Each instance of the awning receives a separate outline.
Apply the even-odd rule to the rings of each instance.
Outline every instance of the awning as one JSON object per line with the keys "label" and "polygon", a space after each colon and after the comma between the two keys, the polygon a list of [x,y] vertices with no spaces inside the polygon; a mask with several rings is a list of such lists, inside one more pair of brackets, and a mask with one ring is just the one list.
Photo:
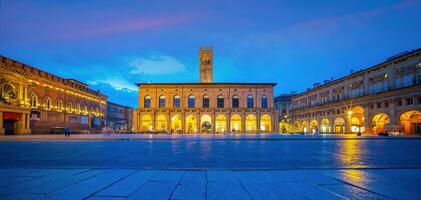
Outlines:
{"label": "awning", "polygon": [[21,113],[20,113],[4,112],[3,115],[3,119],[8,120],[20,120],[22,115]]}

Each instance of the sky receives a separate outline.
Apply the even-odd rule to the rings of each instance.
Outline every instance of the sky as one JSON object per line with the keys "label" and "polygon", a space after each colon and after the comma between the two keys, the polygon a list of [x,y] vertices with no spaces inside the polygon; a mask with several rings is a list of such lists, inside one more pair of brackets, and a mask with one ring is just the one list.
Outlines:
{"label": "sky", "polygon": [[187,0],[168,1],[156,0],[152,1],[128,0],[74,0],[70,1],[48,0],[0,0],[0,54],[65,78],[73,78],[88,84],[92,88],[100,91],[108,96],[109,101],[137,108],[137,82],[199,82],[198,52],[200,47],[213,47],[214,55],[214,82],[274,82],[278,84],[275,88],[275,95],[304,91],[315,83],[348,75],[351,70],[360,70],[385,61],[390,56],[413,49],[421,48],[421,0],[362,0],[348,1],[332,0],[310,1],[292,0],[288,1],[276,0],[255,1],[241,0],[211,0],[207,1]]}

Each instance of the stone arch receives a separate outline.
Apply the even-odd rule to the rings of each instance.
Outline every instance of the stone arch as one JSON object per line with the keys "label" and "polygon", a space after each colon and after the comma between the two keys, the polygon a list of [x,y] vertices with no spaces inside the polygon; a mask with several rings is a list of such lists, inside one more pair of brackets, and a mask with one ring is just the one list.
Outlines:
{"label": "stone arch", "polygon": [[271,116],[267,114],[263,114],[260,119],[260,131],[263,132],[269,133],[272,132],[272,127]]}
{"label": "stone arch", "polygon": [[205,133],[211,133],[213,128],[212,125],[212,119],[210,115],[208,114],[203,114],[200,118],[200,132]]}
{"label": "stone arch", "polygon": [[164,114],[161,114],[157,115],[155,122],[156,126],[155,124],[156,130],[158,132],[165,132],[163,133],[167,132],[168,126],[167,122],[167,118]]}
{"label": "stone arch", "polygon": [[252,114],[248,114],[245,119],[245,131],[248,133],[256,133],[257,129],[257,120],[256,115]]}
{"label": "stone arch", "polygon": [[241,132],[242,130],[242,119],[240,115],[238,114],[234,114],[231,116],[230,123],[231,132]]}
{"label": "stone arch", "polygon": [[222,114],[218,114],[215,119],[215,129],[216,133],[223,133],[227,132],[227,120],[226,116]]}
{"label": "stone arch", "polygon": [[318,128],[318,121],[316,119],[312,119],[310,122],[310,125],[311,133],[313,133],[313,134],[318,132],[319,131]]}
{"label": "stone arch", "polygon": [[197,133],[197,118],[195,114],[191,114],[187,116],[185,122],[185,129],[186,133]]}
{"label": "stone arch", "polygon": [[303,121],[302,124],[303,131],[304,133],[308,133],[309,132],[308,127],[309,129],[307,121]]}
{"label": "stone arch", "polygon": [[373,132],[375,133],[379,133],[383,131],[385,125],[389,124],[389,116],[387,114],[381,113],[377,113],[379,114],[375,114],[371,117],[371,121],[373,128]]}
{"label": "stone arch", "polygon": [[411,110],[409,111],[403,112],[403,113],[399,115],[399,120],[400,124],[402,127],[404,134],[408,135],[411,134],[421,134],[421,112],[417,110]]}
{"label": "stone arch", "polygon": [[153,129],[152,116],[148,114],[146,114],[141,117],[141,128],[142,126],[141,130],[144,131],[149,132],[153,131]]}
{"label": "stone arch", "polygon": [[333,124],[334,122],[333,126],[334,124],[334,133],[345,133],[345,122],[344,118],[340,117],[336,117],[338,118],[335,118]]}
{"label": "stone arch", "polygon": [[180,133],[182,130],[182,120],[180,115],[178,114],[176,114],[172,116],[171,119],[170,124],[171,122],[171,133]]}
{"label": "stone arch", "polygon": [[319,130],[323,133],[329,133],[331,132],[331,128],[329,119],[327,118],[323,118],[321,121],[320,129],[322,130]]}

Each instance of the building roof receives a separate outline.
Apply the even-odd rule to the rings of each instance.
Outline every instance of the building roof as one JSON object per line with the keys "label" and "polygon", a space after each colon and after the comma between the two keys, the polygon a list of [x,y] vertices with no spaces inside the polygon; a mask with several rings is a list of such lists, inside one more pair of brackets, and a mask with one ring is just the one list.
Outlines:
{"label": "building roof", "polygon": [[382,66],[384,66],[388,64],[391,64],[399,60],[412,55],[421,53],[421,48],[420,48],[404,52],[387,58],[386,61],[380,63],[370,67],[357,71],[349,75],[344,76],[340,78],[330,81],[319,86],[297,94],[293,95],[293,97],[295,97],[303,95],[314,91],[318,89],[326,87],[340,82],[351,77],[360,75],[364,73]]}
{"label": "building roof", "polygon": [[140,86],[145,85],[269,85],[273,87],[274,86],[278,84],[276,83],[230,83],[226,82],[212,83],[200,83],[194,82],[196,83],[136,83],[136,85],[140,87]]}
{"label": "building roof", "polygon": [[134,109],[132,107],[128,106],[126,106],[119,104],[108,101],[107,100],[107,105],[111,105],[121,107],[132,109]]}

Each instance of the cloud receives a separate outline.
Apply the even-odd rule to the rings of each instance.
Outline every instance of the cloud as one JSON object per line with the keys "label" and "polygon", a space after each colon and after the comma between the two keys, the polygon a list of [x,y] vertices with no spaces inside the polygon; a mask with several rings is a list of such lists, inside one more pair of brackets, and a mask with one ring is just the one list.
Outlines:
{"label": "cloud", "polygon": [[102,80],[88,81],[89,84],[97,86],[97,85],[102,84],[106,84],[110,86],[114,89],[120,91],[124,91],[132,93],[136,93],[138,90],[134,83],[131,82],[122,77],[118,77],[110,77]]}
{"label": "cloud", "polygon": [[161,55],[157,55],[159,56],[154,56],[147,58],[138,57],[132,60],[129,64],[131,68],[130,74],[145,74],[154,75],[171,74],[183,72],[186,68],[183,64],[174,58],[169,56]]}

